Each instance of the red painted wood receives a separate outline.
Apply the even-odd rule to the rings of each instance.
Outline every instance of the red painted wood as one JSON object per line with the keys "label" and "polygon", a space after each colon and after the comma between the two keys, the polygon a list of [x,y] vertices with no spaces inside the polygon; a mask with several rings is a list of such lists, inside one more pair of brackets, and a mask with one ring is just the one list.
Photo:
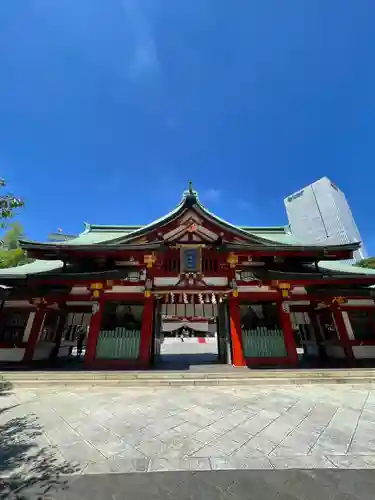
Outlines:
{"label": "red painted wood", "polygon": [[241,303],[254,303],[252,302],[261,300],[274,302],[279,299],[279,293],[277,292],[262,291],[256,292],[258,291],[250,292],[241,292],[239,289],[239,297],[241,301]]}
{"label": "red painted wood", "polygon": [[143,292],[137,292],[133,293],[103,293],[102,298],[103,302],[112,301],[121,301],[125,303],[142,303],[143,301],[143,296],[144,296]]}
{"label": "red painted wood", "polygon": [[279,304],[279,311],[280,323],[284,333],[284,338],[285,344],[289,359],[291,364],[298,364],[298,355],[296,349],[296,345],[291,321],[289,313],[284,310],[282,301]]}
{"label": "red painted wood", "polygon": [[335,310],[334,309],[333,314],[334,320],[339,334],[340,340],[345,352],[347,358],[349,362],[353,363],[355,358],[353,352],[353,351],[344,320],[341,311]]}
{"label": "red painted wood", "polygon": [[153,334],[153,321],[155,300],[153,295],[150,297],[144,297],[144,307],[142,317],[141,338],[140,343],[140,347],[139,360],[140,366],[147,367],[150,362],[151,350],[151,346]]}
{"label": "red painted wood", "polygon": [[229,317],[230,329],[232,344],[232,361],[234,366],[246,366],[243,350],[242,343],[242,335],[240,315],[239,302],[238,298],[232,296],[228,298],[229,310]]}
{"label": "red painted wood", "polygon": [[364,311],[373,311],[375,307],[375,303],[372,305],[348,305],[346,304],[340,305],[340,310],[345,311],[351,311],[355,310]]}
{"label": "red painted wood", "polygon": [[28,362],[32,361],[33,355],[35,350],[36,344],[38,340],[39,334],[43,324],[46,311],[44,307],[42,307],[37,309],[31,329],[27,343],[23,359],[23,362]]}
{"label": "red painted wood", "polygon": [[19,342],[15,344],[0,343],[0,349],[4,349],[21,348],[26,348],[27,346],[27,342]]}
{"label": "red painted wood", "polygon": [[99,310],[94,314],[92,314],[89,329],[86,347],[85,358],[85,367],[89,367],[95,360],[97,343],[100,331],[102,318],[104,306],[103,300],[99,300]]}
{"label": "red painted wood", "polygon": [[374,346],[375,344],[375,337],[374,340],[355,340],[349,339],[349,344],[352,346]]}

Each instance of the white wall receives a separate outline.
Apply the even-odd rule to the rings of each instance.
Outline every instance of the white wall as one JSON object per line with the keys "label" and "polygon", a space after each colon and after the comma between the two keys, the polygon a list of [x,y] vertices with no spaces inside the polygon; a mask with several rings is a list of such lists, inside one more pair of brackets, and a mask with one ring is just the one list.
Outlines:
{"label": "white wall", "polygon": [[375,346],[353,346],[353,351],[354,357],[357,359],[370,358],[375,358]]}
{"label": "white wall", "polygon": [[22,361],[25,352],[25,348],[9,348],[5,349],[0,349],[0,361],[3,362],[18,362]]}
{"label": "white wall", "polygon": [[42,342],[38,344],[37,344],[35,348],[32,360],[43,360],[48,359],[51,353],[55,346],[55,342]]}

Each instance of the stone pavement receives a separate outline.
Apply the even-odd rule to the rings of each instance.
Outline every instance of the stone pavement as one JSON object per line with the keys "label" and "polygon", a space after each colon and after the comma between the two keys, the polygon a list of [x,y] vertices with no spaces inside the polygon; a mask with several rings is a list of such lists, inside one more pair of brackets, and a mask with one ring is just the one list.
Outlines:
{"label": "stone pavement", "polygon": [[[84,484],[112,484],[112,479],[104,480],[110,472],[114,481],[146,482],[160,476],[166,481],[170,474],[123,474],[132,472],[175,471],[204,471],[202,478],[223,477],[234,477],[234,469],[247,469],[244,482],[255,478],[284,478],[295,469],[311,469],[302,476],[304,481],[310,481],[313,474],[318,473],[333,481],[340,469],[375,469],[375,391],[368,387],[358,385],[254,387],[250,387],[122,388],[83,389],[79,391],[42,389],[34,390],[16,389],[0,396],[0,477],[14,490],[20,490],[33,486],[57,491],[66,480],[74,488]],[[193,489],[198,477],[190,472],[184,476]],[[221,469],[231,469],[228,475],[217,475]],[[288,499],[309,497],[279,496]],[[11,498],[6,491],[3,498]],[[285,475],[273,475],[275,471]]]}
{"label": "stone pavement", "polygon": [[167,369],[187,369],[194,365],[198,366],[210,363],[212,363],[216,366],[218,355],[218,346],[216,338],[209,338],[205,339],[205,343],[199,343],[197,338],[185,338],[183,343],[180,338],[165,338],[163,343],[161,345],[161,350],[159,358],[158,366]]}

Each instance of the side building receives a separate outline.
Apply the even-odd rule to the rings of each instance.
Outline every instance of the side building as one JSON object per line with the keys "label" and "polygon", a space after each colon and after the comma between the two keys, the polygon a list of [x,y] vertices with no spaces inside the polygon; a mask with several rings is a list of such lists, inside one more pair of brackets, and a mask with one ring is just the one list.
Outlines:
{"label": "side building", "polygon": [[347,200],[344,193],[332,182],[326,176],[288,196],[284,200],[291,230],[295,237],[300,241],[307,244],[317,244],[321,243],[332,244],[345,244],[357,242],[361,242],[361,246],[353,253],[353,258],[346,262],[352,264],[366,258],[367,254]]}

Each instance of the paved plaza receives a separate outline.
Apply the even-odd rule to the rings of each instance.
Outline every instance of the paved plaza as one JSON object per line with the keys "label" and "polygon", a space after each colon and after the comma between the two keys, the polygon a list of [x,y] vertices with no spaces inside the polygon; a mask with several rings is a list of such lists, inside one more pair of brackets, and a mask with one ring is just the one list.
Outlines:
{"label": "paved plaza", "polygon": [[[200,480],[216,489],[216,482],[221,485],[212,498],[252,498],[247,487],[242,489],[248,496],[234,496],[230,492],[233,478],[238,477],[241,484],[253,480],[269,482],[279,489],[290,483],[289,478],[299,469],[302,476],[297,481],[308,482],[318,477],[324,477],[323,484],[337,485],[337,475],[351,468],[353,475],[359,469],[375,469],[375,392],[368,387],[347,385],[259,387],[249,385],[248,388],[209,387],[129,388],[84,388],[74,391],[61,388],[32,390],[18,389],[3,393],[0,398],[0,469],[3,482],[3,498],[11,498],[8,486],[21,492],[25,488],[51,488],[51,495],[38,498],[64,498],[58,488],[65,482],[70,485],[64,494],[66,498],[84,484],[106,484],[109,489],[122,481],[130,485],[157,481],[165,498],[170,498],[159,481],[174,484],[179,480],[194,489]],[[314,498],[306,496],[274,496],[279,499]],[[113,498],[144,498],[136,496],[117,496],[114,489]],[[364,496],[342,496],[336,498],[368,498]],[[173,498],[199,498],[190,495]]]}

